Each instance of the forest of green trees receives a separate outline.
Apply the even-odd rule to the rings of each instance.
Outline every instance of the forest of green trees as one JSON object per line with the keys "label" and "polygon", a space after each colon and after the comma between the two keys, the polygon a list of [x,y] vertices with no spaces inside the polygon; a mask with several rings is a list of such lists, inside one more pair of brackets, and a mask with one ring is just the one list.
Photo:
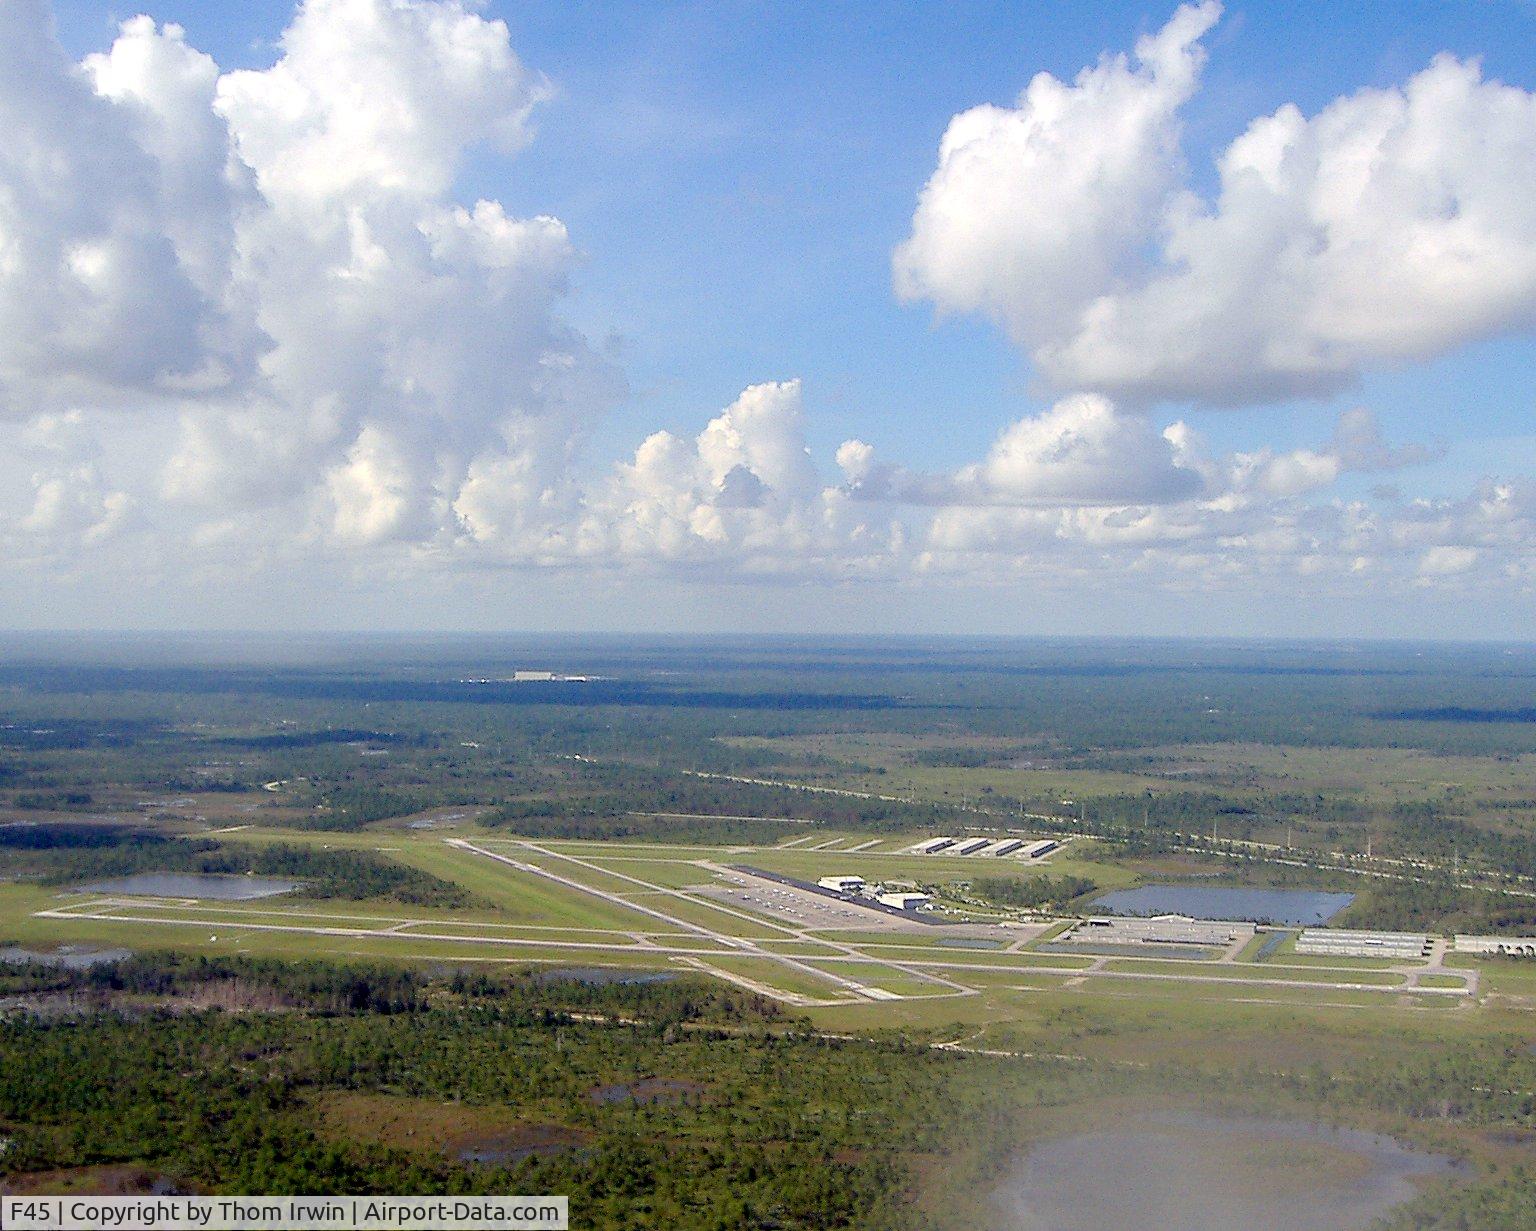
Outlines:
{"label": "forest of green trees", "polygon": [[1090,878],[1068,874],[1057,876],[1046,874],[1028,878],[1006,877],[977,877],[971,883],[973,893],[996,904],[1027,909],[1033,909],[1049,905],[1061,907],[1098,889],[1097,883]]}
{"label": "forest of green trees", "polygon": [[[628,985],[520,975],[409,972],[364,966],[147,956],[93,971],[0,966],[0,995],[81,993],[68,1016],[0,1016],[1,1175],[13,1183],[31,1173],[108,1164],[135,1164],[176,1187],[218,1192],[567,1193],[585,1228],[920,1229],[971,1225],[1008,1155],[996,1143],[1025,1137],[1032,1120],[1084,1098],[1141,1094],[1310,1105],[1323,1117],[1348,1119],[1352,1108],[1428,1121],[1536,1130],[1536,1059],[1526,1047],[1484,1043],[1454,1054],[1372,1056],[1330,1072],[1032,1061],[940,1052],[906,1042],[823,1038],[752,995],[693,980]],[[337,1130],[323,1113],[332,1098],[389,1095],[391,1108],[450,1103],[511,1114],[519,1123],[560,1129],[559,1145],[500,1162],[466,1162],[449,1152]],[[1432,1191],[1391,1222],[1392,1231],[1528,1231],[1536,1205],[1530,1174],[1510,1168]],[[277,1010],[227,1012],[195,1008],[194,992],[225,984]],[[647,1081],[666,1082],[667,1097],[627,1097]],[[912,1200],[921,1177],[943,1201]]]}

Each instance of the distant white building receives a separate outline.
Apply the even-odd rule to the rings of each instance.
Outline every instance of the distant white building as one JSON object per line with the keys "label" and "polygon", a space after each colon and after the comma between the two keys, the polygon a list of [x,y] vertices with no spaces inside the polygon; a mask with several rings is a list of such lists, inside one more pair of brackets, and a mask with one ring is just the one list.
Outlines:
{"label": "distant white building", "polygon": [[856,893],[862,890],[866,883],[863,877],[855,875],[833,875],[819,878],[817,883],[820,888],[841,893]]}
{"label": "distant white building", "polygon": [[513,682],[548,682],[556,679],[555,673],[549,671],[519,670],[514,672]]}
{"label": "distant white building", "polygon": [[932,900],[929,894],[918,892],[900,891],[879,893],[875,899],[880,903],[901,910],[916,910],[930,905]]}

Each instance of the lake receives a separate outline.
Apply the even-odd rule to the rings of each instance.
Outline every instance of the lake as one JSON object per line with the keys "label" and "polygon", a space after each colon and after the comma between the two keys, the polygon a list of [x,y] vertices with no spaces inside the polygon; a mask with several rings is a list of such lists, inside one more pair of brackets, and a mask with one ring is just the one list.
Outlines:
{"label": "lake", "polygon": [[1454,1165],[1446,1158],[1413,1150],[1387,1136],[1299,1121],[1167,1111],[1148,1115],[1104,1129],[1046,1141],[1022,1155],[993,1199],[996,1231],[1103,1231],[1110,1228],[1152,1228],[1169,1231],[1356,1231],[1418,1193],[1417,1179],[1450,1173]]}
{"label": "lake", "polygon": [[1132,889],[1111,891],[1091,903],[1092,910],[1106,914],[1141,917],[1174,914],[1200,919],[1317,926],[1325,923],[1354,901],[1354,894],[1339,892],[1151,884]]}
{"label": "lake", "polygon": [[103,881],[75,888],[72,892],[161,897],[243,901],[264,898],[290,892],[299,887],[301,882],[270,877],[199,874],[142,873]]}

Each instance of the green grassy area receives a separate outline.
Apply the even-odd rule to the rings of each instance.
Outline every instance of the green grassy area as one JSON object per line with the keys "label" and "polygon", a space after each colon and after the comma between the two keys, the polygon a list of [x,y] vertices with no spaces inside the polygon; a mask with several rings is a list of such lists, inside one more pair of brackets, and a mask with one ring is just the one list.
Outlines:
{"label": "green grassy area", "polygon": [[1128,977],[1105,983],[1115,990],[1101,994],[1143,996],[1151,998],[1199,1001],[1212,1000],[1235,1000],[1273,1004],[1316,1004],[1337,1007],[1368,1007],[1383,994],[1343,988],[1312,988],[1280,985],[1246,986],[1239,984],[1204,983],[1181,980],[1153,980]]}
{"label": "green grassy area", "polygon": [[835,946],[819,942],[784,939],[772,939],[758,942],[765,951],[795,956],[835,956],[840,950]]}
{"label": "green grassy area", "polygon": [[[632,958],[624,952],[545,946],[427,940],[405,934],[375,937],[364,934],[330,935],[312,932],[255,930],[232,926],[253,916],[239,911],[205,916],[213,922],[191,922],[173,919],[169,911],[145,909],[137,920],[123,921],[60,917],[37,918],[33,911],[59,906],[60,900],[47,891],[30,886],[0,885],[0,940],[47,948],[66,943],[128,948],[137,951],[169,950],[210,956],[241,954],[266,957],[319,958],[366,956],[409,965],[421,960],[460,962],[555,962],[567,964],[617,963],[655,966],[666,962],[656,954]],[[335,920],[318,918],[314,921],[332,929],[339,926]]]}
{"label": "green grassy area", "polygon": [[1385,970],[1397,967],[1424,965],[1423,961],[1416,959],[1359,958],[1333,955],[1299,954],[1293,952],[1274,952],[1260,962],[1252,964],[1260,966],[1275,965],[1306,967],[1334,970]]}
{"label": "green grassy area", "polygon": [[467,922],[426,920],[413,922],[400,930],[400,934],[406,935],[430,933],[472,939],[554,941],[573,943],[590,943],[627,946],[639,943],[634,937],[622,932],[569,930],[551,927],[543,928],[536,925],[508,925]]}
{"label": "green grassy area", "polygon": [[1032,952],[1006,953],[936,947],[880,946],[864,946],[862,950],[870,955],[911,964],[963,965],[968,968],[982,970],[1020,968],[1046,968],[1068,970],[1081,970],[1091,965],[1091,959]]}
{"label": "green grassy area", "polygon": [[656,921],[603,899],[566,888],[549,880],[439,841],[403,842],[392,857],[461,884],[496,906],[496,918],[501,920],[629,930],[654,928]]}
{"label": "green grassy area", "polygon": [[[940,1227],[945,1206],[933,1193],[985,1194],[1007,1149],[1041,1135],[1108,1123],[1147,1093],[1225,1098],[1240,1089],[1324,1119],[1499,1153],[1500,1183],[1531,1183],[1536,962],[1461,957],[1406,984],[1392,960],[1297,956],[1291,940],[1259,962],[1260,936],[1232,963],[1119,953],[1097,962],[1089,953],[962,948],[946,928],[883,929],[873,913],[814,939],[797,920],[681,892],[713,881],[703,863],[756,865],[808,880],[837,871],[938,886],[959,903],[978,878],[1012,878],[991,892],[1026,907],[1036,877],[1084,876],[1106,891],[1150,879],[1357,889],[1362,914],[1407,930],[1519,931],[1536,925],[1531,899],[1440,889],[1434,866],[1452,858],[1471,884],[1536,873],[1536,724],[1527,720],[1534,660],[1522,652],[1430,648],[1003,644],[735,642],[688,648],[572,641],[560,653],[593,679],[559,697],[495,683],[528,651],[482,640],[439,651],[338,647],[305,664],[179,665],[76,656],[7,658],[0,698],[0,877],[73,875],[114,857],[153,859],[169,836],[243,826],[197,846],[226,858],[259,843],[384,856],[474,895],[312,900],[116,906],[117,920],[37,917],[67,900],[33,884],[0,884],[0,941],[323,959],[290,978],[347,981],[336,959],[369,958],[380,988],[409,984],[404,968],[439,968],[431,995],[368,1023],[338,1021],[335,1008],[233,1003],[196,1021],[197,1001],[162,1016],[6,1025],[8,1047],[48,1045],[60,1060],[47,1099],[92,1094],[48,1127],[48,1166],[79,1167],[59,1184],[109,1183],[89,1168],[204,1152],[206,1182],[321,1175],[357,1120],[367,1168],[395,1148],[412,1157],[380,1175],[417,1183],[425,1137],[562,1127],[585,1144],[558,1158],[523,1160],[505,1182],[602,1174],[614,1207],[677,1167],[716,1170],[721,1203],[706,1210],[688,1186],[651,1184],[676,1202],[661,1212],[572,1210],[585,1226]],[[664,980],[651,995],[573,987],[553,1012],[461,973],[561,965],[723,975],[826,1004],[743,1010],[756,999],[717,981]],[[1279,862],[1219,861],[1178,837],[1218,826],[1227,840],[1291,841],[1314,857],[1365,848],[1426,867],[1421,882],[1371,881]],[[1051,827],[1075,813],[1081,832],[1043,863],[902,854],[921,837],[976,828]],[[655,1105],[600,1106],[592,1089],[656,1073],[699,1079],[698,1097]],[[340,892],[381,894],[377,860],[308,858],[309,867],[354,865]],[[148,1074],[177,1096],[137,1099],[133,1119],[100,1112]],[[570,886],[449,845],[465,838],[578,883]],[[1324,1151],[1300,1155],[1286,1182],[1339,1175]],[[149,1153],[130,1155],[120,1130],[174,1124]],[[1227,1149],[1219,1164],[1252,1178],[1276,1155]],[[3,1135],[18,1142],[40,1101],[7,1103]],[[533,832],[631,835],[606,841],[536,837],[537,853],[515,840],[518,823]],[[819,969],[905,998],[857,1002]],[[879,1191],[919,1213],[887,1225],[869,1216]],[[923,1047],[940,1039],[1021,1054],[994,1060]],[[451,830],[408,830],[406,817],[466,812]],[[123,1069],[79,1062],[87,1032]],[[42,987],[52,973],[17,968],[6,990]],[[680,1021],[700,1004],[726,1001],[734,1016]],[[1470,1216],[1421,1225],[1490,1228],[1483,1203]],[[641,1006],[605,1020],[585,1013],[595,1004]],[[0,1087],[21,1092],[26,1075],[8,1063]],[[814,826],[731,820],[794,815]],[[793,1186],[750,1191],[798,1167]],[[517,1108],[510,1118],[468,1096]],[[774,956],[728,943],[750,937]],[[228,1099],[199,1102],[216,1081]]]}
{"label": "green grassy area", "polygon": [[1455,969],[1474,969],[1479,971],[1482,991],[1529,998],[1536,1005],[1536,960],[1515,958],[1485,958],[1462,954],[1447,955],[1445,965]]}
{"label": "green grassy area", "polygon": [[621,895],[652,887],[652,882],[637,885],[636,881],[645,879],[626,872],[622,876],[590,865],[584,860],[579,863],[567,858],[514,848],[509,848],[506,853],[511,857],[532,867],[541,869],[561,878],[604,893]]}
{"label": "green grassy area", "polygon": [[[668,888],[680,889],[720,883],[718,874],[689,861],[615,857],[594,851],[582,851],[579,857],[599,865],[603,868]],[[560,865],[550,863],[551,870],[560,871]]]}
{"label": "green grassy area", "polygon": [[1129,973],[1182,975],[1190,977],[1288,981],[1337,984],[1400,985],[1406,980],[1402,974],[1368,971],[1314,970],[1264,964],[1221,963],[1208,961],[1195,963],[1152,959],[1114,958],[1106,962],[1106,969]]}
{"label": "green grassy area", "polygon": [[1043,991],[1061,989],[1065,981],[1073,976],[1072,971],[1044,972],[1029,970],[993,970],[977,968],[962,970],[945,969],[942,973],[948,978],[965,986],[988,992],[987,1000],[988,1004],[995,1004],[997,998],[992,993],[994,989],[1024,988]]}
{"label": "green grassy area", "polygon": [[[731,845],[703,845],[696,843],[669,843],[620,838],[599,840],[542,838],[536,836],[528,839],[549,850],[584,858],[597,854],[607,854],[616,857],[651,858],[688,861],[703,859],[718,860],[741,848]],[[495,828],[466,832],[461,836],[500,853],[508,853],[520,843],[514,828]]]}
{"label": "green grassy area", "polygon": [[955,995],[955,990],[919,974],[891,967],[846,960],[819,960],[809,963],[816,967],[856,981],[863,985],[910,997],[945,996]]}
{"label": "green grassy area", "polygon": [[[790,932],[785,928],[772,926],[765,917],[760,921],[754,914],[734,905],[717,907],[700,898],[643,890],[633,886],[624,896],[626,901],[641,903],[670,917],[696,924],[726,935],[750,939],[790,938]],[[658,921],[652,920],[651,927],[666,926]]]}
{"label": "green grassy area", "polygon": [[770,960],[739,957],[711,957],[703,960],[706,968],[730,973],[784,992],[817,1000],[830,1000],[852,996],[850,991],[831,980],[822,978],[809,971]]}

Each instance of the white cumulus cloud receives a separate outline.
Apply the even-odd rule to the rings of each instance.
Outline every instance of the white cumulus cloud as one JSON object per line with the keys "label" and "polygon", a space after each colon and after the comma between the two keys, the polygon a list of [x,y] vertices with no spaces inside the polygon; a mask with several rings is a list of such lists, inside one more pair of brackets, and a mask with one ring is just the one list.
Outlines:
{"label": "white cumulus cloud", "polygon": [[1473,340],[1536,324],[1536,94],[1483,78],[1478,63],[1443,54],[1398,88],[1360,90],[1309,116],[1292,104],[1256,120],[1217,158],[1218,191],[1209,201],[1184,187],[1178,112],[1193,93],[1203,54],[1197,41],[1220,12],[1210,3],[1181,9],[1158,35],[1138,43],[1136,61],[1109,56],[1068,85],[1046,74],[1036,77],[1014,108],[976,107],[953,119],[913,220],[912,236],[894,255],[898,288],[909,298],[928,297],[943,311],[981,312],[998,321],[1058,386],[1099,390],[1138,400],[1185,399],[1218,404],[1261,402],[1338,390],[1375,365],[1426,360]]}
{"label": "white cumulus cloud", "polygon": [[618,466],[606,484],[595,490],[584,512],[585,541],[600,544],[609,558],[631,561],[720,561],[751,573],[809,573],[866,569],[878,561],[888,566],[899,542],[888,527],[871,527],[843,492],[822,485],[806,446],[801,382],[794,380],[751,385],[692,440],[659,431],[642,442],[631,461]]}
{"label": "white cumulus cloud", "polygon": [[1096,294],[1126,273],[1178,177],[1178,109],[1194,91],[1205,53],[1198,40],[1220,16],[1219,3],[1182,6],[1163,30],[1138,42],[1134,57],[1107,55],[1068,84],[1045,72],[1036,75],[1011,109],[983,104],[953,118],[940,144],[938,167],[920,196],[911,236],[895,253],[897,291],[905,298],[929,297],[944,311],[981,311],[1000,321],[1020,343],[1031,346],[1077,316]]}
{"label": "white cumulus cloud", "polygon": [[1439,446],[1388,444],[1370,410],[1348,410],[1326,441],[1214,452],[1189,423],[1153,413],[1157,397],[1239,402],[1337,386],[1370,364],[1418,358],[1530,320],[1536,284],[1532,97],[1444,57],[1402,86],[1343,97],[1310,118],[1290,107],[1257,121],[1220,156],[1218,193],[1207,201],[1187,192],[1179,113],[1198,88],[1215,1],[1181,7],[1164,28],[1064,82],[1042,73],[1011,107],[978,107],[954,118],[894,269],[900,293],[997,319],[1063,392],[1051,404],[1001,427],[987,448],[946,467],[903,465],[862,439],[813,457],[806,390],[797,379],[757,382],[686,429],[651,432],[619,462],[592,453],[593,427],[623,391],[622,378],[561,315],[579,247],[561,220],[457,192],[467,162],[515,155],[551,85],[513,52],[507,29],[470,0],[306,0],[264,66],[225,72],[177,26],[135,16],[104,51],[73,63],[57,44],[43,0],[13,0],[0,5],[0,548],[10,580],[95,586],[110,619],[117,594],[219,596],[241,614],[255,578],[286,584],[301,618],[331,584],[374,585],[388,614],[402,593],[564,572],[575,586],[626,574],[705,582],[869,579],[883,585],[990,584],[999,578],[1093,589],[1105,578],[1192,591],[1402,586],[1404,593],[1536,583],[1536,496],[1528,479],[1488,480],[1460,499],[1351,498],[1346,475],[1396,472],[1439,456]]}
{"label": "white cumulus cloud", "polygon": [[552,217],[514,218],[496,201],[458,202],[452,189],[463,160],[480,146],[512,152],[529,138],[529,115],[550,87],[514,55],[505,25],[456,0],[309,0],[298,8],[271,67],[224,73],[177,28],[141,16],[124,23],[110,50],[72,65],[60,50],[40,2],[0,6],[0,287],[0,409],[18,417],[65,411],[133,411],[164,445],[157,479],[163,517],[226,519],[241,509],[264,509],[268,524],[322,543],[426,542],[459,530],[453,506],[468,478],[517,467],[516,449],[544,450],[525,465],[546,473],[564,467],[570,448],[622,387],[617,375],[557,313],[576,254],[563,223]]}
{"label": "white cumulus cloud", "polygon": [[860,499],[948,505],[1120,505],[1133,502],[1166,503],[1192,498],[1202,490],[1205,481],[1192,457],[1182,423],[1160,432],[1145,415],[1123,413],[1101,395],[1083,394],[1063,399],[1041,414],[1020,419],[1003,429],[982,461],[965,466],[950,475],[921,474],[878,462],[873,447],[858,440],[845,442],[836,454],[851,493]]}

